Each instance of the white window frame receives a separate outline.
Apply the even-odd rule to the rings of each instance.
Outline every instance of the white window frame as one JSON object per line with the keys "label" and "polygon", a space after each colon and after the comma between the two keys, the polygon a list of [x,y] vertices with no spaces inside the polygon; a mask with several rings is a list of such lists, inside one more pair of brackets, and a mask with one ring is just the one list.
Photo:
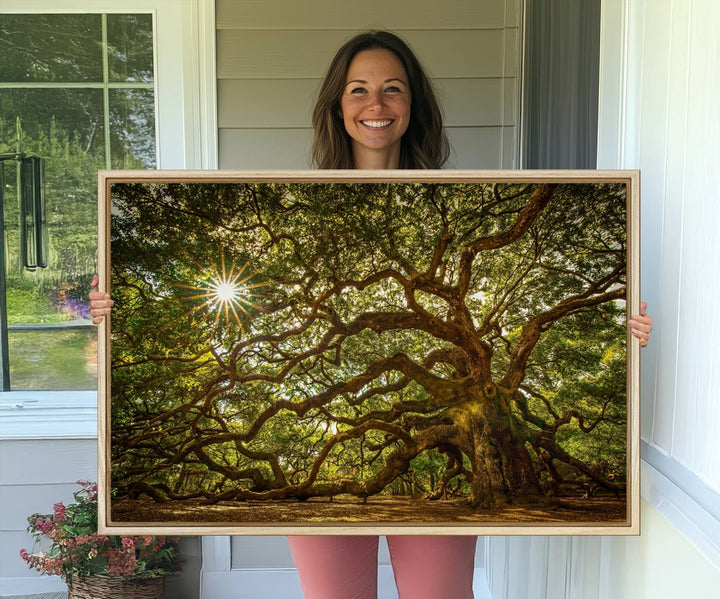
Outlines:
{"label": "white window frame", "polygon": [[[0,14],[26,14],[149,13],[153,15],[157,154],[158,169],[217,169],[217,130],[215,44],[215,0],[95,0],[91,3],[83,0],[0,0]],[[0,392],[0,439],[97,438],[97,391],[29,391]]]}

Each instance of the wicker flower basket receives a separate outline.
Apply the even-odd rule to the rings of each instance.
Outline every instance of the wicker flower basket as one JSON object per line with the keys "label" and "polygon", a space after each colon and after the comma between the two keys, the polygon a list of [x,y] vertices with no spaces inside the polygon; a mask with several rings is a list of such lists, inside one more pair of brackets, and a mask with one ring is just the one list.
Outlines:
{"label": "wicker flower basket", "polygon": [[146,579],[141,579],[118,576],[92,576],[85,578],[77,578],[68,583],[68,599],[163,599],[164,595],[165,578],[161,577]]}

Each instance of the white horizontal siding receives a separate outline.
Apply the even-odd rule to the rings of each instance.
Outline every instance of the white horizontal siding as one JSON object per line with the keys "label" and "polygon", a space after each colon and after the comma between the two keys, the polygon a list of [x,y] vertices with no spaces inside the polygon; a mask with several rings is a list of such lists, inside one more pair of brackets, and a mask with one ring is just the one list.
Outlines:
{"label": "white horizontal siding", "polygon": [[97,442],[92,440],[34,440],[0,441],[0,486],[33,485],[51,485],[61,483],[74,483],[79,479],[92,480],[97,479],[96,456]]}
{"label": "white horizontal siding", "polygon": [[403,0],[391,3],[374,0],[363,2],[322,0],[311,4],[298,4],[288,0],[260,1],[217,1],[217,72],[219,147],[219,167],[227,169],[308,168],[311,139],[311,112],[320,83],[334,51],[355,33],[372,28],[395,30],[409,42],[435,81],[444,110],[451,145],[455,143],[449,166],[457,168],[508,168],[517,167],[517,133],[520,26],[520,0],[483,0],[471,3],[460,0],[438,3]]}
{"label": "white horizontal siding", "polygon": [[449,127],[446,132],[451,146],[451,154],[448,167],[459,169],[499,169],[504,167],[503,156],[507,161],[508,155],[503,153],[504,148],[503,144],[508,144],[514,152],[511,139],[514,134],[514,127],[496,127]]}
{"label": "white horizontal siding", "polygon": [[[220,129],[219,141],[220,169],[306,169],[310,167],[310,148],[312,141],[312,129],[308,128],[288,129],[256,128]],[[446,130],[451,147],[449,167],[460,169],[497,169],[503,167],[503,155],[505,160],[511,160],[514,149],[515,127],[451,127]]]}
{"label": "white horizontal siding", "polygon": [[27,532],[27,517],[34,513],[52,513],[55,502],[72,502],[77,480],[96,480],[97,476],[97,400],[95,392],[16,391],[0,394],[0,596],[10,596],[65,589],[64,583],[57,577],[42,577],[29,569],[19,556],[20,548],[32,549],[34,540]]}
{"label": "white horizontal siding", "polygon": [[244,129],[219,129],[219,168],[224,169],[308,169],[310,164],[310,148],[312,140],[312,132],[311,128],[297,129],[280,128],[272,129],[242,128]]}
{"label": "white horizontal siding", "polygon": [[[0,531],[24,530],[27,525],[27,517],[35,513],[52,513],[54,504],[61,501],[67,504],[73,501],[73,492],[78,490],[78,486],[73,483],[61,482],[57,483],[23,484],[10,485],[4,484],[0,487],[0,504],[3,508],[0,512]],[[92,480],[97,476],[93,474]]]}
{"label": "white horizontal siding", "polygon": [[96,441],[89,439],[34,440],[0,440],[0,530],[0,580],[32,577],[36,576],[19,557],[20,548],[31,549],[34,541],[26,531],[27,517],[34,513],[52,513],[54,504],[62,501],[67,503],[73,501],[73,492],[80,488],[75,484],[77,480],[97,480],[97,462]]}
{"label": "white horizontal siding", "polygon": [[[219,79],[240,78],[316,78],[324,75],[334,51],[357,32],[341,30],[312,30],[219,30],[217,39],[218,57],[217,75]],[[503,48],[505,44],[504,29],[487,30],[443,30],[397,31],[413,48],[419,58],[432,76],[442,78],[461,78],[515,76],[517,71],[513,44],[507,44],[506,52],[512,53],[507,58],[507,69]]]}
{"label": "white horizontal siding", "polygon": [[446,0],[442,2],[432,3],[413,0],[372,0],[341,2],[334,0],[314,0],[312,4],[297,2],[282,2],[263,0],[224,1],[217,2],[217,24],[219,29],[346,29],[350,27],[379,28],[395,30],[422,29],[472,29],[495,28],[506,26],[518,26],[519,16],[518,2],[499,2],[495,0]]}
{"label": "white horizontal siding", "polygon": [[[312,110],[322,79],[224,79],[218,81],[219,127],[223,129],[234,128],[309,128]],[[514,125],[516,117],[514,110],[516,98],[516,79],[495,77],[478,79],[435,79],[438,96],[446,114],[445,125],[449,127]]]}

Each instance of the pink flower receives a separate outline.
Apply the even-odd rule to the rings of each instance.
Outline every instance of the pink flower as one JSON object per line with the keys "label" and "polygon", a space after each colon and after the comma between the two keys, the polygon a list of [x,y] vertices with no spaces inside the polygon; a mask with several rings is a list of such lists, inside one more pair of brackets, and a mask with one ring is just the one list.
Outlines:
{"label": "pink flower", "polygon": [[88,498],[89,501],[94,501],[97,499],[98,495],[98,488],[97,484],[92,484],[89,489],[89,493]]}
{"label": "pink flower", "polygon": [[129,575],[134,573],[137,566],[137,562],[134,551],[129,551],[125,549],[115,548],[108,549],[108,573],[112,575]]}
{"label": "pink flower", "polygon": [[98,490],[97,483],[93,483],[89,481],[83,480],[79,480],[75,482],[82,487],[84,491],[88,493],[88,501],[94,501],[97,497],[97,492]]}
{"label": "pink flower", "polygon": [[43,566],[44,571],[48,574],[63,574],[63,566],[62,559],[58,557],[55,558],[48,558],[44,561]]}
{"label": "pink flower", "polygon": [[53,527],[53,522],[50,520],[45,520],[39,517],[35,522],[35,528],[43,534],[48,534]]}
{"label": "pink flower", "polygon": [[61,502],[54,505],[54,521],[59,522],[64,520],[66,515],[66,506]]}
{"label": "pink flower", "polygon": [[121,541],[122,547],[127,549],[131,549],[135,548],[135,544],[134,540],[130,537],[122,537]]}
{"label": "pink flower", "polygon": [[[62,502],[54,504],[52,515],[34,514],[28,517],[28,529],[38,542],[50,545],[47,549],[32,553],[25,549],[19,551],[20,556],[30,568],[42,574],[58,574],[65,577],[82,575],[88,571],[126,576],[135,574],[138,569],[138,560],[145,560],[149,556],[157,556],[161,563],[147,572],[176,571],[177,567],[173,552],[161,552],[165,539],[152,536],[111,537],[93,532],[78,535],[78,531],[88,531],[88,524],[92,522],[97,509],[97,484],[86,481],[78,481],[82,488],[74,494],[76,501],[68,507]],[[147,565],[143,563],[142,569],[146,569]]]}

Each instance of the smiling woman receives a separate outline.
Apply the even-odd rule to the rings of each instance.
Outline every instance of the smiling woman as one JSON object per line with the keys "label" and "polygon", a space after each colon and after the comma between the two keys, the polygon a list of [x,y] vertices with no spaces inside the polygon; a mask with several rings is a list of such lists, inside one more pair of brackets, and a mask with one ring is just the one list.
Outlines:
{"label": "smiling woman", "polygon": [[[394,34],[382,31],[371,31],[354,37],[340,48],[330,65],[321,87],[313,112],[312,122],[314,131],[312,154],[314,165],[322,169],[385,168],[424,169],[440,169],[449,157],[449,145],[443,128],[441,111],[431,81],[420,63],[408,46]],[[379,155],[392,148],[382,159]]]}
{"label": "smiling woman", "polygon": [[407,75],[401,62],[390,50],[374,49],[358,53],[352,61],[347,74],[347,82],[341,100],[341,114],[346,131],[351,138],[352,151],[356,168],[386,169],[400,161],[401,140],[408,127],[410,118],[411,96]]}

